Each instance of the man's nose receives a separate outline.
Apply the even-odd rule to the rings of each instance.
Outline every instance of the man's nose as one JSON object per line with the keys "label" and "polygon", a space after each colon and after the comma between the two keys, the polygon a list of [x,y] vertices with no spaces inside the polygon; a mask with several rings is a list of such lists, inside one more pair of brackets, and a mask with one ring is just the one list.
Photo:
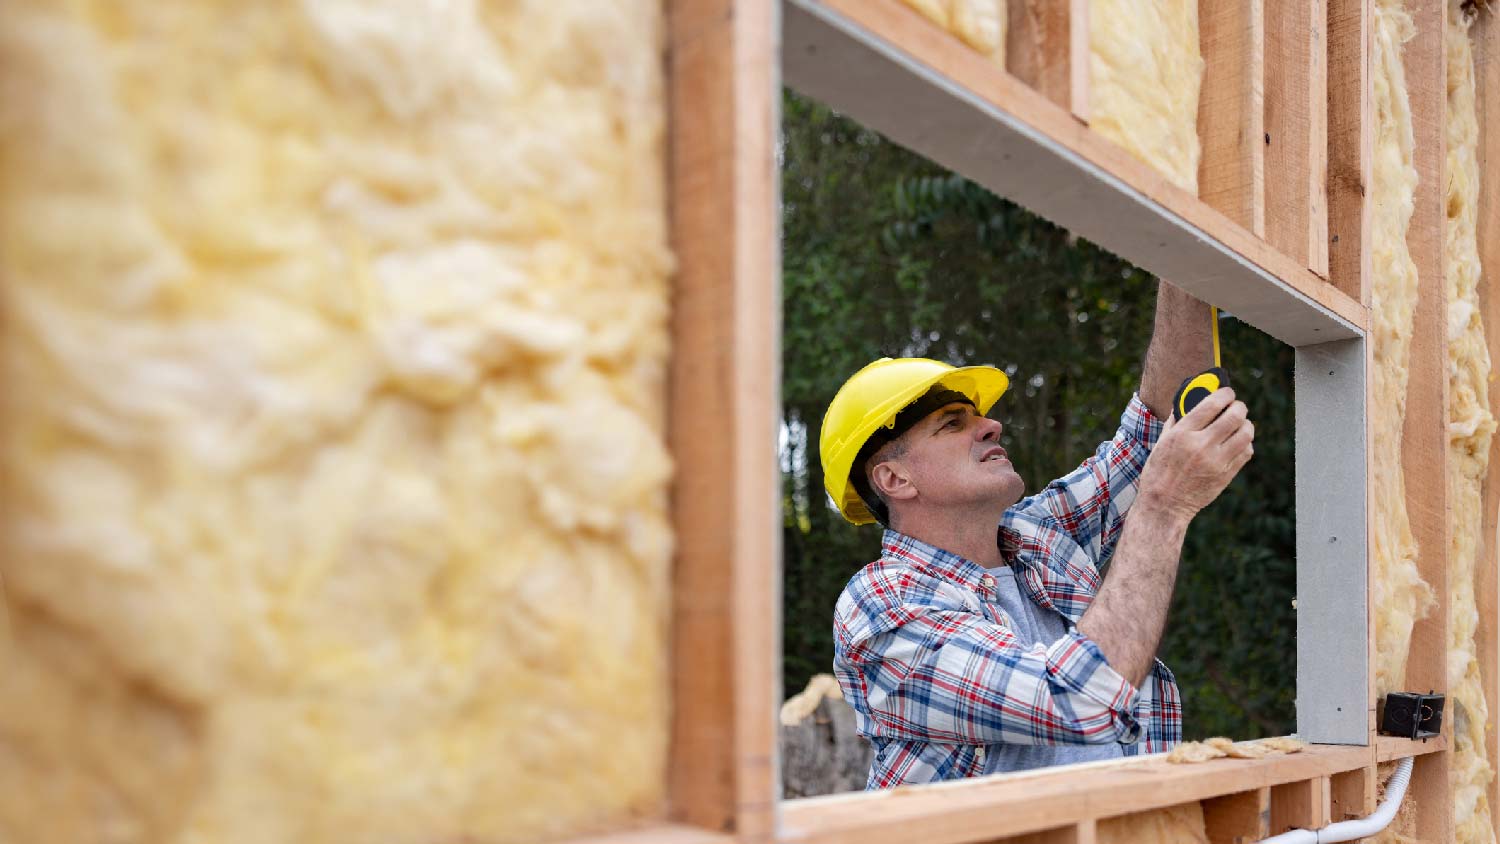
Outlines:
{"label": "man's nose", "polygon": [[997,441],[1003,428],[1000,422],[984,417],[979,417],[975,426],[976,434],[976,438],[981,441]]}

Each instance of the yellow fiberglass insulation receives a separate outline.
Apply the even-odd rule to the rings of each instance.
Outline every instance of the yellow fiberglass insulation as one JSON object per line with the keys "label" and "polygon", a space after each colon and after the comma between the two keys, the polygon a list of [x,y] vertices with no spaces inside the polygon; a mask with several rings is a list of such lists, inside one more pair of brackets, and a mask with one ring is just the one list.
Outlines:
{"label": "yellow fiberglass insulation", "polygon": [[1147,163],[1179,187],[1195,194],[1201,149],[1197,128],[1198,103],[1204,65],[1200,52],[1197,0],[1091,0],[1089,126]]}
{"label": "yellow fiberglass insulation", "polygon": [[1478,189],[1480,184],[1474,60],[1466,17],[1458,0],[1449,0],[1445,38],[1447,67],[1445,239],[1444,274],[1447,296],[1447,334],[1449,362],[1447,491],[1451,523],[1448,577],[1449,640],[1447,669],[1455,743],[1449,770],[1455,802],[1455,840],[1463,844],[1495,842],[1486,788],[1494,775],[1485,751],[1486,726],[1489,719],[1475,643],[1479,617],[1475,589],[1477,563],[1481,553],[1482,491],[1495,421],[1489,410],[1490,363],[1479,305],[1480,268],[1477,238]]}
{"label": "yellow fiberglass insulation", "polygon": [[0,461],[0,561],[10,618],[0,683],[0,842],[530,842],[658,812],[662,795],[668,711],[665,608],[671,539],[665,506],[670,463],[662,439],[668,302],[659,3],[529,0],[411,4],[365,0],[85,0],[0,2]]}
{"label": "yellow fiberglass insulation", "polygon": [[1177,844],[1209,844],[1201,803],[1193,802],[1167,808],[1100,820],[1097,825],[1096,844],[1143,844],[1147,842],[1173,842]]}
{"label": "yellow fiberglass insulation", "polygon": [[958,37],[971,48],[987,57],[994,63],[1003,68],[1005,64],[1005,45],[1007,18],[1007,0],[902,0],[909,6]]}
{"label": "yellow fiberglass insulation", "polygon": [[1372,415],[1371,484],[1374,544],[1372,557],[1376,640],[1376,682],[1378,694],[1402,689],[1413,626],[1434,605],[1432,588],[1421,579],[1416,563],[1417,548],[1410,527],[1400,455],[1405,416],[1410,347],[1418,285],[1417,273],[1405,239],[1413,209],[1417,175],[1413,162],[1413,132],[1401,50],[1416,31],[1400,0],[1378,0],[1372,9],[1373,45],[1372,67],[1376,110],[1370,247],[1372,252],[1371,307],[1374,367],[1370,406]]}

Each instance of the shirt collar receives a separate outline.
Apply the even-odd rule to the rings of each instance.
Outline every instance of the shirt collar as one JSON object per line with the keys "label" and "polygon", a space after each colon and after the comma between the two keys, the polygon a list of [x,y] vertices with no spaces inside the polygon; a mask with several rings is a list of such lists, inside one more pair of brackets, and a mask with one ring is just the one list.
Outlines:
{"label": "shirt collar", "polygon": [[993,577],[992,573],[984,567],[961,556],[891,529],[885,529],[882,546],[883,556],[902,561],[927,570],[944,579],[975,589],[984,589],[982,579]]}

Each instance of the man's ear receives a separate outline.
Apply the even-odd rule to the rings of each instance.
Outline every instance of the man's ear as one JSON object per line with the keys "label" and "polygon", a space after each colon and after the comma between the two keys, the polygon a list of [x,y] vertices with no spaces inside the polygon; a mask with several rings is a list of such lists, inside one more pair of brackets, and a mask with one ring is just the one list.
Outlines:
{"label": "man's ear", "polygon": [[888,460],[877,464],[871,471],[871,485],[886,501],[899,500],[908,500],[915,497],[917,492],[905,467],[895,460]]}

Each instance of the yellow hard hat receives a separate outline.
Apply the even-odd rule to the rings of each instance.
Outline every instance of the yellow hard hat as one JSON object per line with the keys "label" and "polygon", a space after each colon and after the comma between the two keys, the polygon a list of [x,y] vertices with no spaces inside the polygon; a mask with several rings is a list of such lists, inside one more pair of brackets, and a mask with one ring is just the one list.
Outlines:
{"label": "yellow hard hat", "polygon": [[979,414],[986,414],[1008,387],[1008,378],[1004,372],[989,366],[955,367],[939,361],[923,358],[882,358],[864,367],[846,381],[830,403],[823,420],[820,435],[820,454],[826,490],[847,520],[856,525],[873,523],[876,518],[859,494],[851,475],[857,457],[870,438],[881,428],[895,429],[897,414],[936,387],[960,393],[973,403]]}

